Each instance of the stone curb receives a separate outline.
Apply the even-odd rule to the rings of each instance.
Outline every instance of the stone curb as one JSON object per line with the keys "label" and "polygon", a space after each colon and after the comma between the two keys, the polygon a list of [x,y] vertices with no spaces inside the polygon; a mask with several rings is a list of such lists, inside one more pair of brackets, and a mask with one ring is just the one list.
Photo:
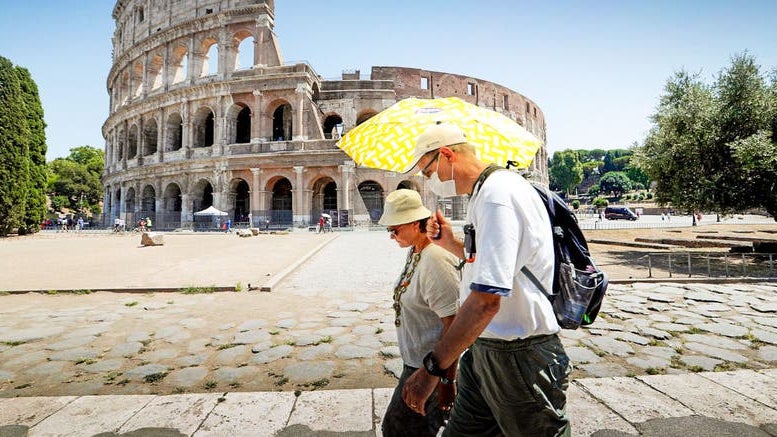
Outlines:
{"label": "stone curb", "polygon": [[287,276],[295,270],[332,241],[339,237],[339,234],[333,234],[332,237],[321,243],[307,254],[301,257],[295,262],[276,274],[265,284],[260,289],[261,292],[271,292],[273,287],[283,280]]}

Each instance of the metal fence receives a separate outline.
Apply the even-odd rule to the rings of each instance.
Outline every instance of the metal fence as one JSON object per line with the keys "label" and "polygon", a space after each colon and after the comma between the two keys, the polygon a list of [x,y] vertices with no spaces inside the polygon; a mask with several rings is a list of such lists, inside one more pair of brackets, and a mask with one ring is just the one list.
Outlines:
{"label": "metal fence", "polygon": [[775,254],[767,254],[745,253],[740,254],[718,253],[710,252],[706,253],[692,252],[672,252],[670,253],[649,253],[642,257],[643,263],[642,267],[647,269],[647,278],[680,278],[684,277],[693,278],[705,277],[710,278],[750,277],[755,278],[776,278],[775,265]]}

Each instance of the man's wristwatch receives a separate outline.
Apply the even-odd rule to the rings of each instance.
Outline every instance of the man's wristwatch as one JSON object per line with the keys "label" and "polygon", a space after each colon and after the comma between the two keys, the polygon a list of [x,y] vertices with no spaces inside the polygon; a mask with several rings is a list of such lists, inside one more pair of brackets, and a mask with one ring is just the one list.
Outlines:
{"label": "man's wristwatch", "polygon": [[429,352],[423,359],[423,363],[425,370],[430,374],[442,378],[446,376],[447,369],[442,369],[439,365],[436,358],[433,354],[433,352]]}

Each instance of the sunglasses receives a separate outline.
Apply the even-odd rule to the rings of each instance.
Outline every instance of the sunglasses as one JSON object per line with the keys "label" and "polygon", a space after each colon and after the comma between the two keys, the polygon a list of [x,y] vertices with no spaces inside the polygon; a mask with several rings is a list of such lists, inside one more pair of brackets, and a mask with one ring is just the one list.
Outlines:
{"label": "sunglasses", "polygon": [[433,159],[429,161],[430,162],[426,164],[421,171],[422,175],[426,176],[424,177],[430,177],[426,175],[426,172],[429,168],[439,157],[440,152],[438,150],[435,154]]}
{"label": "sunglasses", "polygon": [[408,223],[404,224],[403,224],[392,227],[387,227],[387,230],[391,235],[396,237],[396,236],[398,232],[401,227],[406,225]]}

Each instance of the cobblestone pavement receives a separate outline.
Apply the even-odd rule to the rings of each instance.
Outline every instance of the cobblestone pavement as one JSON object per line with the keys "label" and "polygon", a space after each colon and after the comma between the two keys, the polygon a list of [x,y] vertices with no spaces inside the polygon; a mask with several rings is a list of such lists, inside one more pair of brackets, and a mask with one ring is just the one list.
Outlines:
{"label": "cobblestone pavement", "polygon": [[[339,235],[273,289],[272,293],[251,292],[184,295],[180,293],[59,295],[29,294],[0,296],[0,397],[56,395],[121,394],[287,390],[392,387],[401,368],[393,325],[390,288],[403,263],[404,253],[382,232],[352,232]],[[777,367],[777,283],[707,284],[636,283],[631,285],[612,285],[599,319],[588,329],[562,332],[563,341],[575,365],[574,378],[698,372],[704,370],[760,369]]]}

